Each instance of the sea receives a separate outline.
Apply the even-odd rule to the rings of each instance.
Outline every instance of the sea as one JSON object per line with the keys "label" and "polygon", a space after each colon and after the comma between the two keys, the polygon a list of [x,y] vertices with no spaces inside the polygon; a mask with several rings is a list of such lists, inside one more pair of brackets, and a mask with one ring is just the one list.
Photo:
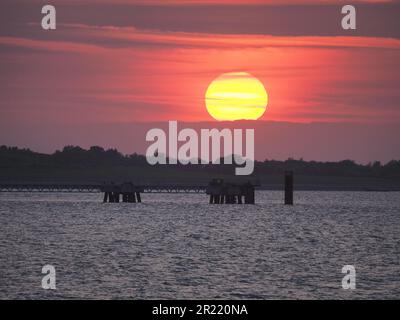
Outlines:
{"label": "sea", "polygon": [[[278,191],[256,191],[256,205],[210,204],[205,194],[142,194],[142,203],[102,203],[102,194],[95,193],[0,193],[0,299],[259,299],[400,299],[400,192],[364,192],[296,191],[293,206],[283,205],[283,193]],[[50,265],[54,270],[54,290],[43,288],[44,277],[48,275],[43,267]],[[354,266],[352,277],[355,289],[345,287],[348,279],[343,266]]]}

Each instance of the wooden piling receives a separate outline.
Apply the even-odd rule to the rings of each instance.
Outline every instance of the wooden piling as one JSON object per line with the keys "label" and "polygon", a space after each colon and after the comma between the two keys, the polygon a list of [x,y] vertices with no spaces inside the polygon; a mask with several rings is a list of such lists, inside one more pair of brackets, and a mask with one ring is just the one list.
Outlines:
{"label": "wooden piling", "polygon": [[239,184],[235,183],[226,183],[221,179],[213,179],[208,185],[206,189],[206,194],[209,195],[209,203],[212,204],[255,204],[255,186],[249,181],[246,183]]}
{"label": "wooden piling", "polygon": [[284,189],[285,187],[285,192],[284,199],[285,205],[293,205],[293,171],[286,171],[285,173],[285,177],[284,182],[285,184]]}
{"label": "wooden piling", "polygon": [[250,192],[250,202],[248,203],[252,204],[255,204],[255,190],[253,186],[252,185]]}
{"label": "wooden piling", "polygon": [[106,202],[113,203],[117,203],[121,201],[125,203],[130,203],[141,202],[141,193],[144,192],[144,188],[140,186],[135,185],[131,182],[126,182],[117,185],[112,182],[109,184],[104,183],[100,190],[104,192],[103,201],[105,204]]}

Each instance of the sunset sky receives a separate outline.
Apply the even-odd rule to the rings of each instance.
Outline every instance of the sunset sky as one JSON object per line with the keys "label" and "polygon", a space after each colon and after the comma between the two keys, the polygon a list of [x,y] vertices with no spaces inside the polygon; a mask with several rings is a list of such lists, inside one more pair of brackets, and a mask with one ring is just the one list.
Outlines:
{"label": "sunset sky", "polygon": [[[252,124],[256,129],[256,154],[259,159],[297,157],[319,160],[337,160],[350,158],[362,162],[400,158],[400,89],[400,3],[396,1],[350,1],[357,9],[357,31],[341,30],[341,5],[349,1],[245,1],[202,0],[196,1],[74,0],[70,1],[2,0],[0,6],[0,144],[15,145],[49,153],[68,144],[87,146],[97,144],[107,147],[115,147],[126,153],[144,152],[146,127],[170,120],[220,126],[206,111],[204,95],[210,82],[221,74],[231,72],[247,72],[260,79],[268,92],[269,104],[262,118]],[[48,3],[55,5],[57,10],[57,30],[45,31],[41,29],[41,6]]]}

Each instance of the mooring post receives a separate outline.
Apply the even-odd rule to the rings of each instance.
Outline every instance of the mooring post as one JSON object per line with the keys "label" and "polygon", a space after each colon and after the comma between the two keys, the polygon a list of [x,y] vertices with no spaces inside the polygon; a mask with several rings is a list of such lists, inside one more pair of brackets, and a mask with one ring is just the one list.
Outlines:
{"label": "mooring post", "polygon": [[293,171],[285,171],[285,197],[285,205],[293,205]]}
{"label": "mooring post", "polygon": [[252,186],[251,185],[250,194],[249,204],[255,204],[255,188]]}

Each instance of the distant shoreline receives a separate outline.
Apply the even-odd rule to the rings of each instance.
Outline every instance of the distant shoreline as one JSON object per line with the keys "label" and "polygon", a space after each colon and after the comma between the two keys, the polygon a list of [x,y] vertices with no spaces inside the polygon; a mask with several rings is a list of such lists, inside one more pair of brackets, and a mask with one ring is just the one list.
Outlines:
{"label": "distant shoreline", "polygon": [[268,160],[255,162],[255,169],[253,174],[249,176],[235,176],[235,166],[225,164],[185,165],[149,165],[143,155],[136,154],[124,155],[114,149],[107,150],[94,146],[87,150],[79,147],[67,146],[62,150],[50,155],[37,153],[27,149],[21,149],[14,147],[0,146],[0,185],[11,184],[100,184],[113,182],[117,183],[130,182],[137,185],[206,185],[213,179],[217,178],[222,179],[226,182],[241,183],[251,182],[263,190],[283,190],[284,176],[285,171],[289,170],[294,172],[294,191],[379,191],[383,192],[400,191],[400,160],[394,160],[382,165],[379,161],[365,165],[360,165],[351,160],[346,160],[338,162],[322,162],[291,159],[283,161]]}

